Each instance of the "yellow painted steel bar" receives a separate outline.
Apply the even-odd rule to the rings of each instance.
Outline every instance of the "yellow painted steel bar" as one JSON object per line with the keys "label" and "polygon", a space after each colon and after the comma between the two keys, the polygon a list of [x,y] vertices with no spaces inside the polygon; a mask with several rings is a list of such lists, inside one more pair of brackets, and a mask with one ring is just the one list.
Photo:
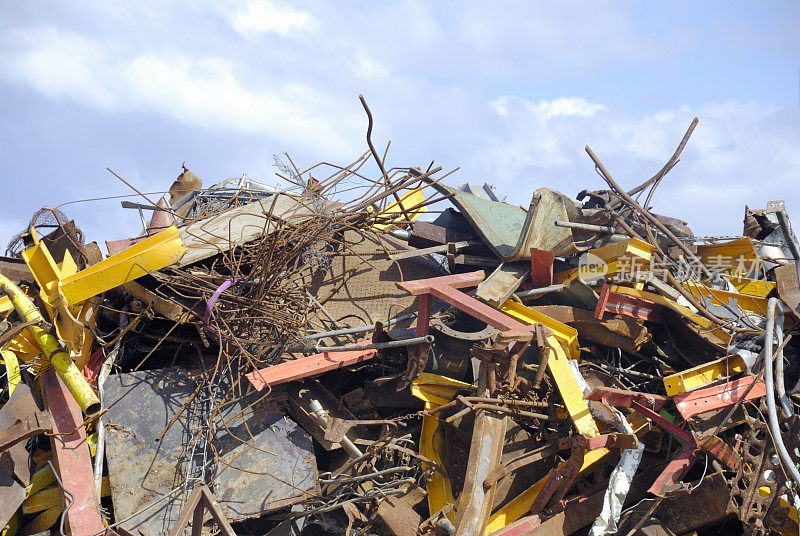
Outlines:
{"label": "yellow painted steel bar", "polygon": [[664,377],[664,383],[666,392],[668,396],[672,396],[697,389],[710,384],[721,378],[745,371],[747,367],[739,355],[731,355]]}
{"label": "yellow painted steel bar", "polygon": [[[377,223],[372,225],[373,229],[386,230],[390,229],[396,225],[404,226],[410,220],[415,220],[427,211],[426,207],[417,207],[426,201],[422,188],[415,188],[402,196],[398,202],[396,201],[391,204],[378,215],[382,219],[387,216],[396,216],[393,221],[385,223]],[[402,214],[405,209],[408,220]],[[366,208],[369,211],[371,207]]]}
{"label": "yellow painted steel bar", "polygon": [[741,277],[729,276],[727,279],[736,289],[740,293],[759,298],[766,298],[769,294],[776,286],[775,282],[757,279],[753,279],[745,277]]}
{"label": "yellow painted steel bar", "polygon": [[695,313],[690,309],[670,299],[658,294],[619,285],[611,285],[608,291],[622,294],[643,298],[671,309],[688,318],[700,326],[713,331],[717,326],[701,315]]}
{"label": "yellow painted steel bar", "polygon": [[[585,253],[590,260],[592,256],[606,263],[601,267],[584,266],[554,273],[553,284],[567,284],[580,277],[591,279],[602,276],[610,278],[619,273],[632,270],[635,259],[640,259],[647,263],[647,269],[652,258],[652,254],[655,249],[650,243],[635,238],[589,250]],[[644,270],[644,264],[641,269]]]}
{"label": "yellow painted steel bar", "polygon": [[721,273],[727,273],[744,276],[754,267],[761,268],[761,259],[755,245],[749,237],[743,237],[731,241],[697,245],[697,256],[709,269]]}
{"label": "yellow painted steel bar", "polygon": [[61,515],[62,509],[60,505],[46,510],[27,523],[22,529],[22,534],[39,534],[46,531],[55,525]]}
{"label": "yellow painted steel bar", "polygon": [[526,325],[540,324],[552,332],[546,339],[548,355],[547,366],[554,379],[565,405],[566,409],[579,433],[589,437],[601,435],[598,426],[591,414],[569,363],[570,358],[579,358],[579,351],[577,333],[575,329],[519,303],[509,300],[498,307],[501,311]]}
{"label": "yellow painted steel bar", "polygon": [[683,286],[697,299],[702,303],[707,296],[711,296],[711,303],[715,305],[729,305],[731,300],[735,300],[738,307],[744,311],[760,315],[766,315],[767,299],[747,295],[718,289],[712,289],[702,285],[699,285],[692,281],[686,281]]}
{"label": "yellow painted steel bar", "polygon": [[[539,480],[532,486],[513,499],[490,517],[487,527],[484,533],[486,536],[504,527],[523,516],[529,514],[531,506],[549,477],[549,475]],[[585,452],[584,460],[579,472],[579,476],[582,476],[594,468],[595,465],[606,457],[611,451],[607,447]]]}
{"label": "yellow painted steel bar", "polygon": [[[28,328],[35,338],[37,343],[59,375],[84,412],[88,415],[99,411],[101,406],[96,394],[82,375],[64,348],[55,337],[37,325],[33,325]],[[42,323],[44,320],[41,313],[31,300],[12,282],[0,273],[0,290],[10,298],[20,318],[27,322]]]}
{"label": "yellow painted steel bar", "polygon": [[[422,373],[417,379],[412,382],[411,391],[413,395],[424,402],[426,410],[433,409],[451,401],[459,390],[470,389],[472,385],[445,377],[428,373]],[[446,452],[446,446],[442,432],[438,430],[440,424],[436,416],[423,416],[420,439],[420,453],[442,467],[442,453]],[[434,515],[449,504],[455,504],[450,480],[437,471],[433,475],[426,485],[430,515]],[[450,510],[446,515],[451,522],[455,521],[454,511]]]}
{"label": "yellow painted steel bar", "polygon": [[607,262],[629,256],[634,256],[642,259],[648,261],[652,258],[652,254],[655,249],[654,246],[642,240],[635,238],[631,238],[627,240],[588,250],[588,252],[602,259]]}
{"label": "yellow painted steel bar", "polygon": [[[23,515],[27,515],[39,512],[55,507],[61,507],[60,501],[61,497],[61,489],[57,486],[50,486],[34,494],[27,497],[22,504]],[[110,483],[108,475],[102,478],[101,491],[101,497],[105,497],[110,496]]]}
{"label": "yellow painted steel bar", "polygon": [[573,328],[540,312],[534,310],[518,302],[509,299],[502,304],[499,308],[501,311],[527,325],[539,324],[553,332],[554,336],[567,345],[573,358],[577,358],[579,354],[578,332]]}
{"label": "yellow painted steel bar", "polygon": [[19,363],[16,354],[9,350],[2,350],[0,353],[2,356],[7,372],[9,387],[9,397],[13,394],[17,386],[21,382],[21,377]]}
{"label": "yellow painted steel bar", "polygon": [[60,295],[66,301],[66,305],[71,306],[82,302],[89,298],[143,276],[152,271],[161,269],[177,262],[186,252],[187,248],[175,226],[172,226],[104,260],[76,273],[72,273],[72,264],[67,262],[67,254],[61,267],[55,264],[45,245],[40,242],[35,246],[23,252],[23,256],[49,303],[56,305]]}
{"label": "yellow painted steel bar", "polygon": [[[530,508],[550,475],[544,477],[495,512],[491,518],[484,534],[486,536],[508,525],[521,517],[530,513]],[[583,476],[590,472],[612,452],[606,447],[585,452],[584,460],[579,472],[579,476]],[[625,418],[640,439],[650,428],[649,421],[638,413],[633,412]]]}
{"label": "yellow painted steel bar", "polygon": [[14,513],[14,514],[4,528],[0,529],[0,536],[16,536],[17,532],[18,532],[20,516],[18,511]]}

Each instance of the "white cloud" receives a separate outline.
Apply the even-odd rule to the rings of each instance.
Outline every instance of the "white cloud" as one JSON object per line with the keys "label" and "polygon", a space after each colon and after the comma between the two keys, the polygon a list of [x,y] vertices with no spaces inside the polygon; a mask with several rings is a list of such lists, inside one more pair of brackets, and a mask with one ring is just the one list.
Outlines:
{"label": "white cloud", "polygon": [[[502,170],[495,181],[500,193],[507,193],[514,202],[523,203],[533,186],[545,184],[572,196],[582,189],[607,189],[605,183],[592,171],[593,166],[583,147],[588,143],[622,187],[630,188],[649,178],[668,160],[695,115],[700,121],[678,164],[663,181],[654,198],[655,211],[686,219],[702,233],[736,234],[741,232],[741,217],[744,205],[762,208],[769,199],[785,199],[790,212],[800,221],[800,196],[792,185],[797,185],[800,168],[798,111],[750,102],[727,101],[691,108],[687,106],[639,115],[627,113],[579,98],[530,101],[517,97],[502,97],[488,102],[488,106],[502,122],[465,168]],[[531,188],[519,189],[519,183],[529,184]]]}
{"label": "white cloud", "polygon": [[357,60],[353,70],[357,76],[368,79],[375,78],[384,78],[390,75],[389,69],[384,65],[370,58],[365,52],[362,51],[357,54]]}
{"label": "white cloud", "polygon": [[351,154],[362,129],[359,112],[355,105],[347,111],[327,93],[305,83],[290,81],[249,82],[241,73],[246,71],[235,62],[215,56],[195,57],[179,53],[139,54],[126,57],[113,51],[102,42],[89,40],[48,28],[28,32],[19,38],[23,48],[0,59],[0,76],[10,83],[29,86],[48,97],[67,98],[87,106],[111,112],[131,112],[154,111],[189,125],[271,136],[281,141],[309,145],[335,156]]}
{"label": "white cloud", "polygon": [[72,34],[63,34],[49,27],[36,32],[35,36],[17,36],[24,42],[37,44],[21,54],[5,54],[5,60],[0,59],[5,75],[23,80],[37,91],[51,98],[66,97],[89,100],[97,107],[106,109],[112,106],[115,96],[102,83],[93,67],[103,56],[102,51],[82,37]]}
{"label": "white cloud", "polygon": [[306,28],[312,23],[313,18],[310,12],[278,4],[269,0],[250,0],[239,6],[231,16],[231,24],[236,31],[246,36],[251,37],[265,33],[274,33],[282,36],[286,36],[293,31]]}
{"label": "white cloud", "polygon": [[604,105],[597,103],[591,103],[580,97],[563,97],[550,100],[541,100],[534,102],[515,97],[504,96],[489,102],[490,106],[501,116],[509,115],[509,108],[520,107],[533,116],[543,119],[560,116],[573,116],[590,117],[601,111],[607,110]]}

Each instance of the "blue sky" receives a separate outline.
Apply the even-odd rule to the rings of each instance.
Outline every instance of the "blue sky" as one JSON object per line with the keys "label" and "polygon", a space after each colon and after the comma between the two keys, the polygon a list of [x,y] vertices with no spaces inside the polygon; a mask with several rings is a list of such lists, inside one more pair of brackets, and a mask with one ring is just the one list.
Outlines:
{"label": "blue sky", "polygon": [[[7,0],[0,5],[0,173],[5,195],[0,221],[0,246],[23,227],[37,208],[78,199],[132,193],[104,168],[110,167],[144,191],[166,190],[184,163],[208,184],[241,174],[275,184],[273,155],[287,151],[300,166],[324,160],[346,164],[363,150],[366,120],[356,95],[364,93],[376,118],[374,138],[379,146],[392,141],[388,162],[393,165],[462,167],[450,184],[493,182],[498,193],[526,206],[535,187],[548,186],[573,196],[583,188],[603,188],[583,147],[589,143],[621,185],[631,188],[657,171],[671,154],[694,115],[701,120],[679,164],[665,179],[654,199],[655,211],[688,220],[697,234],[740,234],[744,204],[762,208],[769,199],[784,199],[800,227],[800,4],[793,2],[292,2],[256,0],[103,2],[30,2]],[[112,240],[139,233],[138,216],[113,201],[64,205],[63,209],[94,241]]]}

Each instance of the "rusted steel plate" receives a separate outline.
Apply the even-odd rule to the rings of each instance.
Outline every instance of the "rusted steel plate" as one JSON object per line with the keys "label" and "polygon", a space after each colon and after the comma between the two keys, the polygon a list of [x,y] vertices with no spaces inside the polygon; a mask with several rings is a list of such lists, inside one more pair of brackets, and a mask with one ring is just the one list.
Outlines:
{"label": "rusted steel plate", "polygon": [[[290,416],[327,450],[341,447],[338,441],[333,441],[325,437],[325,429],[315,417],[311,404],[312,399],[318,401],[328,414],[329,419],[339,419],[347,421],[351,421],[357,418],[315,378],[301,382],[297,382],[287,386],[287,397],[286,406]],[[362,426],[355,426],[346,431],[346,435],[352,442],[367,435],[367,430]]]}
{"label": "rusted steel plate", "polygon": [[68,533],[74,536],[83,536],[102,531],[105,527],[99,510],[100,504],[94,483],[93,467],[85,432],[81,408],[59,377],[55,369],[50,368],[42,376],[42,386],[46,407],[50,411],[53,422],[53,434],[50,438],[56,470],[59,474],[64,487],[72,496],[62,493],[61,500],[63,510],[71,505],[65,514],[64,524]]}
{"label": "rusted steel plate", "polygon": [[45,431],[50,431],[53,425],[49,412],[45,412],[40,409],[29,388],[25,383],[20,383],[7,403],[0,409],[0,413],[10,416],[14,423],[0,428],[0,453],[24,441],[33,436]]}
{"label": "rusted steel plate", "polygon": [[604,491],[589,496],[572,506],[543,521],[537,516],[526,516],[497,531],[493,532],[492,536],[563,536],[572,534],[581,528],[591,524],[601,512],[604,499]]}
{"label": "rusted steel plate", "polygon": [[[416,221],[411,224],[411,236],[409,240],[409,246],[420,249],[437,245],[474,240],[475,236],[472,234],[468,224],[462,220],[456,222],[454,218],[442,218],[448,213],[444,213],[434,222]],[[446,227],[444,223],[450,223]],[[443,224],[439,224],[440,219]],[[454,228],[455,224],[459,228]]]}
{"label": "rusted steel plate", "polygon": [[[651,515],[658,519],[670,530],[676,534],[686,534],[708,525],[716,524],[730,517],[726,510],[730,491],[722,473],[713,473],[708,475],[689,493],[676,495],[662,501]],[[620,524],[617,534],[627,534],[651,506],[653,501],[645,501],[630,509],[626,514]]]}
{"label": "rusted steel plate", "polygon": [[[4,470],[9,474],[13,473],[20,482],[26,486],[30,484],[31,470],[28,453],[24,443],[17,443],[6,449],[0,456],[0,470]],[[20,416],[10,401],[0,409],[0,430],[7,430],[17,422]],[[26,392],[32,397],[30,389],[25,383],[19,383],[16,388],[12,399],[18,397],[26,397]]]}
{"label": "rusted steel plate", "polygon": [[476,291],[476,298],[495,305],[504,303],[522,284],[529,277],[530,271],[530,263],[521,261],[519,262],[504,262],[493,271],[492,274],[479,284]]}
{"label": "rusted steel plate", "polygon": [[[173,367],[166,369],[111,375],[105,383],[105,396],[109,409],[106,415],[107,439],[106,447],[112,497],[116,517],[120,519],[130,516],[177,487],[181,489],[151,509],[139,514],[122,525],[133,532],[140,529],[146,534],[166,534],[177,520],[187,490],[183,489],[186,475],[187,448],[201,431],[202,422],[209,420],[202,404],[191,404],[165,433],[160,441],[155,440],[197,387],[182,369]],[[213,451],[218,454],[218,463],[208,466],[207,479],[213,478],[215,469],[218,475],[214,482],[214,494],[228,520],[238,521],[255,517],[303,501],[318,490],[316,462],[310,437],[291,420],[287,419],[272,400],[263,400],[260,393],[252,393],[214,413],[216,435],[209,448],[209,459],[213,462]],[[225,394],[231,387],[223,383],[218,391]]]}
{"label": "rusted steel plate", "polygon": [[4,527],[19,509],[26,497],[26,490],[20,483],[15,480],[11,472],[6,470],[0,466],[0,499],[0,526]]}
{"label": "rusted steel plate", "polygon": [[543,250],[536,248],[531,248],[531,281],[534,287],[546,287],[553,284],[554,270],[554,261],[555,257],[552,252]]}
{"label": "rusted steel plate", "polygon": [[277,227],[277,222],[282,221],[295,225],[299,225],[311,218],[316,214],[312,208],[303,204],[301,199],[286,193],[282,193],[263,199],[256,200],[246,205],[230,209],[212,217],[200,220],[180,229],[180,234],[189,250],[174,266],[182,267],[229,250],[233,246],[247,243],[263,235],[273,232]]}
{"label": "rusted steel plate", "polygon": [[796,265],[793,263],[782,266],[779,266],[774,269],[774,273],[776,281],[776,288],[779,296],[785,302],[795,318],[800,318],[800,288],[798,284]]}
{"label": "rusted steel plate", "polygon": [[1,273],[13,281],[18,282],[25,280],[32,281],[32,276],[29,269],[22,259],[0,256],[0,273]]}

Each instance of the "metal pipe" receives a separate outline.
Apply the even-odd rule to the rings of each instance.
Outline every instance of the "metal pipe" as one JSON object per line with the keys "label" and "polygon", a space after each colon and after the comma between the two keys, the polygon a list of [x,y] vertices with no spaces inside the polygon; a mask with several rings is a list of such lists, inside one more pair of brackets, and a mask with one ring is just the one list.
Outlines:
{"label": "metal pipe", "polygon": [[334,352],[357,351],[375,349],[381,349],[402,347],[423,344],[428,344],[433,343],[435,339],[432,335],[379,343],[344,346],[331,346],[327,347],[318,345],[313,348],[317,353],[328,352]]}
{"label": "metal pipe", "polygon": [[798,281],[800,283],[800,247],[795,239],[787,216],[784,209],[776,212],[777,217],[785,240],[795,261],[795,266],[797,271]]}
{"label": "metal pipe", "polygon": [[[102,496],[102,477],[104,457],[105,435],[105,429],[103,416],[101,415],[96,424],[97,436],[97,443],[94,464],[94,481],[98,497]],[[104,408],[104,384],[111,371],[111,369],[117,358],[119,347],[119,342],[107,356],[98,375],[97,382],[97,390],[101,405],[101,409]]]}
{"label": "metal pipe", "polygon": [[[310,408],[319,424],[324,428],[327,428],[328,422],[328,417],[326,411],[318,400],[312,399],[310,402]],[[358,458],[363,456],[362,452],[345,434],[339,442],[343,449],[354,458]]]}
{"label": "metal pipe", "polygon": [[776,316],[776,308],[780,306],[780,301],[774,297],[769,299],[767,310],[767,321],[765,334],[764,365],[765,383],[769,425],[774,443],[785,469],[789,472],[796,486],[800,487],[800,474],[785,446],[778,423],[775,401],[773,367],[773,343],[775,327],[779,322],[779,328],[783,330],[783,311],[779,310]]}
{"label": "metal pipe", "polygon": [[411,231],[402,229],[393,229],[389,231],[390,235],[398,239],[408,242],[411,237]]}
{"label": "metal pipe", "polygon": [[556,284],[544,287],[536,288],[529,290],[516,292],[515,295],[520,298],[535,296],[560,291],[568,285],[562,284]]}
{"label": "metal pipe", "polygon": [[553,224],[558,227],[572,228],[580,230],[603,233],[615,233],[616,229],[612,227],[590,224],[579,223],[566,221],[562,221],[556,220]]}
{"label": "metal pipe", "polygon": [[42,314],[27,295],[15,284],[0,273],[0,291],[8,296],[20,318],[26,322],[36,322],[29,329],[39,347],[63,381],[86,415],[91,415],[100,410],[100,402],[95,393],[58,339],[40,326],[44,321]]}
{"label": "metal pipe", "polygon": [[584,148],[593,161],[601,176],[612,189],[618,194],[621,199],[633,209],[637,211],[646,219],[656,227],[670,239],[684,254],[687,260],[691,261],[697,265],[708,279],[712,281],[717,279],[687,246],[682,242],[668,229],[664,223],[650,213],[646,208],[641,206],[622,189],[611,176],[602,163],[588,145]]}
{"label": "metal pipe", "polygon": [[[345,335],[356,334],[371,331],[376,328],[376,324],[370,324],[372,325],[341,329],[318,333],[302,337],[302,340],[315,340],[323,338],[335,337]],[[384,324],[385,327],[391,326],[400,322],[414,318],[416,316],[416,312],[395,317]]]}
{"label": "metal pipe", "polygon": [[778,346],[775,358],[775,378],[778,396],[783,411],[784,417],[789,418],[794,412],[791,403],[786,393],[784,377],[783,334],[783,329],[776,331],[775,336]]}
{"label": "metal pipe", "polygon": [[319,480],[320,484],[358,483],[378,477],[398,473],[409,471],[412,469],[408,466],[396,466],[383,470],[365,474],[353,476],[345,476],[341,478],[321,479]]}

